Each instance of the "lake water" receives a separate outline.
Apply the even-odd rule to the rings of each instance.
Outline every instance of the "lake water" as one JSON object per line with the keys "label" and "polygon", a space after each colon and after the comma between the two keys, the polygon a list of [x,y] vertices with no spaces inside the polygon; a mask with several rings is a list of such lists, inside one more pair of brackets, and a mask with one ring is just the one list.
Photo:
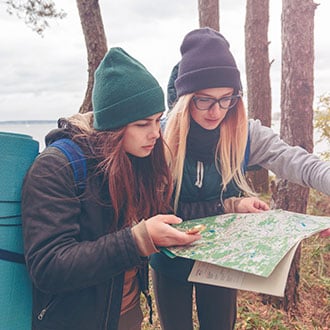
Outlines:
{"label": "lake water", "polygon": [[0,123],[0,131],[5,132],[10,132],[30,135],[35,140],[39,142],[39,150],[41,151],[45,148],[45,144],[44,140],[47,133],[53,129],[57,128],[57,121],[45,121],[47,122],[30,123],[32,122],[20,123],[8,122]]}
{"label": "lake water", "polygon": [[[51,130],[57,128],[57,121],[33,122],[28,122],[21,123],[23,122],[0,122],[0,131],[17,133],[26,134],[32,136],[35,141],[36,139],[39,143],[39,151],[43,150],[45,146],[44,139],[47,133]],[[314,152],[317,156],[322,152],[329,151],[330,145],[325,141],[321,142],[317,142],[319,139],[319,135],[315,131],[314,140]],[[280,121],[274,121],[272,126],[275,132],[279,132],[280,125]]]}

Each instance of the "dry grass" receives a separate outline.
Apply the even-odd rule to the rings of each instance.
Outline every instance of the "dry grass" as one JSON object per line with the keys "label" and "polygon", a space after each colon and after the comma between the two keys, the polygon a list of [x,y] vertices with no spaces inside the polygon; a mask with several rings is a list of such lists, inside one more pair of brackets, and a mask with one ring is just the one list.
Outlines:
{"label": "dry grass", "polygon": [[[262,302],[262,296],[255,293],[244,291],[239,291],[238,298],[238,310],[236,328],[238,330],[288,330],[330,330],[330,238],[321,238],[316,234],[302,242],[302,250],[300,264],[300,282],[298,290],[299,297],[297,307],[294,311],[286,312],[282,309],[276,307]],[[310,214],[330,216],[330,198],[320,193],[312,191],[308,211]],[[143,330],[152,330],[161,329],[159,323],[156,309],[153,316],[154,324],[150,326],[147,316],[142,327]],[[194,317],[195,329],[198,329],[198,324],[195,312]],[[154,310],[156,308],[154,301],[153,303]],[[145,315],[147,315],[147,309],[145,309]]]}

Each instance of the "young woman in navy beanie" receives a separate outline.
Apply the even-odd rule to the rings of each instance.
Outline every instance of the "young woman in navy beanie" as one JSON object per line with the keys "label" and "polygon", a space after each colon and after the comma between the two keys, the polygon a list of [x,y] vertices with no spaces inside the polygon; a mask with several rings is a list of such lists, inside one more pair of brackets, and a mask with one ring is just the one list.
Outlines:
{"label": "young woman in navy beanie", "polygon": [[62,128],[52,131],[47,137],[48,144],[65,138],[75,142],[81,149],[87,164],[87,170],[83,192],[76,189],[72,165],[59,149],[51,145],[40,154],[27,174],[23,187],[22,212],[26,264],[33,283],[33,308],[32,329],[77,330],[140,330],[143,317],[140,306],[141,290],[151,302],[148,290],[148,256],[158,251],[157,246],[184,245],[199,239],[200,235],[189,235],[173,228],[170,224],[180,223],[181,219],[169,214],[172,191],[172,179],[164,157],[164,146],[160,131],[160,118],[164,110],[164,95],[157,81],[144,66],[120,48],[112,48],[106,55],[96,71],[93,93],[93,114],[77,115],[69,119],[60,121]]}
{"label": "young woman in navy beanie", "polygon": [[[330,164],[321,160],[299,147],[291,147],[283,141],[269,128],[262,126],[258,120],[248,120],[242,99],[242,88],[240,74],[226,38],[216,31],[209,28],[200,28],[192,31],[185,36],[181,46],[181,60],[173,69],[168,88],[169,109],[163,138],[169,146],[169,151],[166,155],[174,180],[175,188],[173,199],[175,213],[184,220],[234,212],[259,212],[269,209],[267,205],[255,197],[245,178],[246,167],[257,165],[272,171],[277,175],[292,182],[311,187],[330,195]],[[171,259],[160,253],[151,256],[153,283],[160,322],[163,330],[193,330],[192,317],[193,291],[194,291],[200,330],[227,330],[234,329],[236,318],[236,290],[232,289],[188,282],[188,277],[194,261],[182,258]]]}

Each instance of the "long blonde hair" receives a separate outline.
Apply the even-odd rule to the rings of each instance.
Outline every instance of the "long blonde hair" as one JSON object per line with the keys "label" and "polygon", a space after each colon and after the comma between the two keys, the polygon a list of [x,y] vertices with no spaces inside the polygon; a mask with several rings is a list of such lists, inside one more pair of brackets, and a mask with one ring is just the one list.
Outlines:
{"label": "long blonde hair", "polygon": [[[233,180],[242,191],[249,195],[254,195],[245,178],[242,167],[247,142],[248,130],[248,125],[247,118],[243,102],[240,98],[238,103],[234,108],[230,109],[221,123],[220,135],[215,154],[215,164],[217,169],[222,176],[222,182],[221,199],[223,191],[226,189],[228,183]],[[169,147],[166,151],[166,158],[170,168],[174,181],[175,190],[174,203],[174,210],[178,209],[177,208],[182,184],[183,172],[186,150],[186,143],[188,134],[190,127],[190,103],[194,94],[188,94],[180,97],[168,116],[164,134],[164,138]]]}

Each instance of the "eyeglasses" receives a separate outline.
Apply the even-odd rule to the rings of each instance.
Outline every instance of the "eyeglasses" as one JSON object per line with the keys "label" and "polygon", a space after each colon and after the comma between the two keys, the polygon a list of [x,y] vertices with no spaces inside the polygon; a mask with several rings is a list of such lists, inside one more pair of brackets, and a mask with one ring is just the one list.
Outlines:
{"label": "eyeglasses", "polygon": [[238,95],[225,96],[218,99],[209,97],[204,97],[194,96],[192,99],[197,109],[202,111],[206,110],[210,110],[216,103],[218,103],[221,109],[226,110],[233,108],[237,103],[241,96],[240,94],[236,94]]}

